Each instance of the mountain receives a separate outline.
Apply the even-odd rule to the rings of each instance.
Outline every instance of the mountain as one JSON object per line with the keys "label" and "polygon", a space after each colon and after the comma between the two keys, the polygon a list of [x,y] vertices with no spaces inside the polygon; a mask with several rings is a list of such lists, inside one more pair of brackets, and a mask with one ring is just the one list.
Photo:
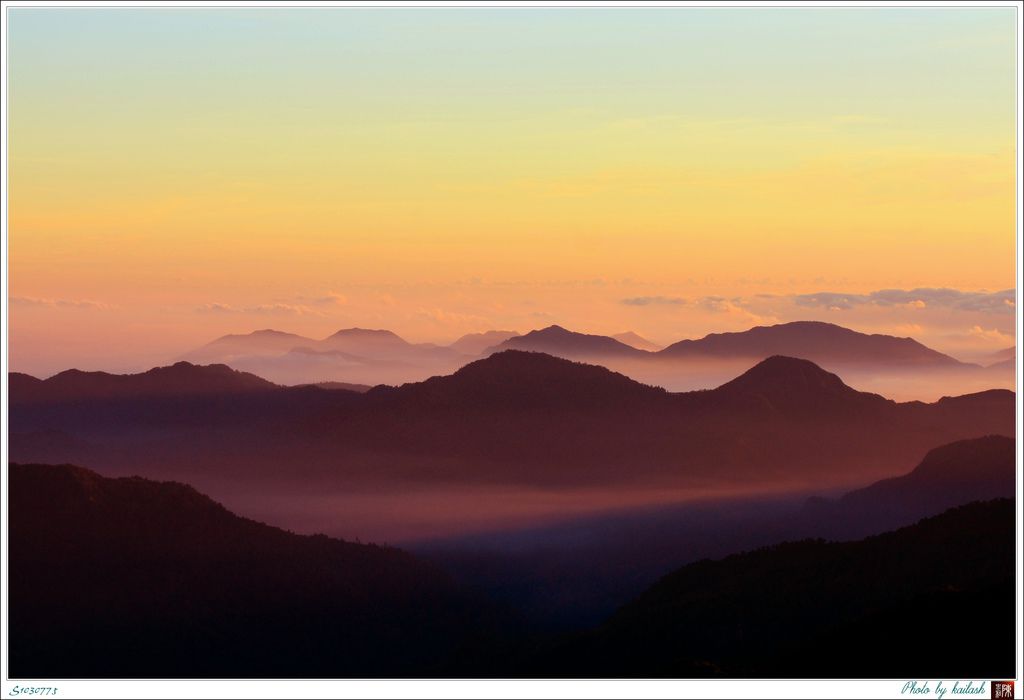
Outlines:
{"label": "mountain", "polygon": [[820,534],[848,537],[852,534],[863,533],[882,527],[902,525],[951,507],[978,500],[1013,497],[1015,492],[1015,440],[1008,436],[992,436],[959,441],[930,450],[919,465],[907,474],[882,480],[862,489],[851,491],[836,501],[816,499],[809,502],[803,515]]}
{"label": "mountain", "polygon": [[757,405],[767,410],[792,414],[797,413],[815,414],[819,416],[824,412],[849,412],[853,414],[861,414],[875,409],[884,410],[887,400],[876,394],[860,392],[848,386],[836,375],[825,371],[811,361],[781,356],[771,356],[741,375],[718,388],[716,392],[721,398],[736,405]]}
{"label": "mountain", "polygon": [[612,338],[633,348],[650,352],[656,352],[662,349],[662,347],[631,331],[613,335]]}
{"label": "mountain", "polygon": [[185,356],[226,363],[236,369],[246,371],[285,385],[299,385],[333,382],[370,385],[419,380],[436,374],[451,373],[469,358],[455,349],[427,343],[410,343],[391,331],[380,329],[346,328],[320,340],[274,331],[260,331],[244,336],[227,336]]}
{"label": "mountain", "polygon": [[877,334],[868,335],[829,323],[809,321],[799,321],[771,326],[758,326],[742,332],[710,334],[698,340],[684,340],[668,346],[657,354],[662,357],[720,359],[747,358],[756,360],[775,355],[783,355],[807,359],[823,365],[866,364],[903,367],[940,367],[953,368],[967,366],[955,359],[931,349],[910,338],[901,338]]}
{"label": "mountain", "polygon": [[1014,373],[1016,369],[1016,346],[1012,346],[990,355],[985,366],[987,370],[997,373]]}
{"label": "mountain", "polygon": [[9,399],[12,405],[24,403],[75,401],[118,398],[135,399],[146,397],[179,396],[202,394],[211,395],[265,391],[275,389],[275,385],[254,375],[234,370],[224,365],[199,366],[183,361],[170,366],[155,368],[139,374],[116,375],[103,372],[87,372],[74,369],[64,371],[45,380],[40,380],[26,375],[13,373],[9,377]]}
{"label": "mountain", "polygon": [[515,350],[539,352],[568,359],[616,358],[620,359],[645,357],[649,354],[607,336],[583,334],[567,330],[557,325],[553,325],[543,329],[531,331],[524,335],[510,338],[488,350],[493,353],[505,350]]}
{"label": "mountain", "polygon": [[[72,465],[9,465],[9,647],[11,675],[24,678],[199,677],[385,677],[451,674],[457,667],[469,671],[481,639],[499,639],[493,610],[461,591],[442,572],[400,550],[317,536],[301,536],[235,515],[187,485],[134,478],[111,479]],[[88,630],[89,644],[81,644],[81,630]]]}
{"label": "mountain", "polygon": [[1014,345],[993,353],[989,357],[989,362],[994,363],[1009,361],[1012,363],[1016,357],[1016,346]]}
{"label": "mountain", "polygon": [[520,334],[515,331],[491,330],[486,332],[466,334],[448,346],[454,350],[465,355],[476,356],[483,354],[488,349]]}
{"label": "mountain", "polygon": [[[582,634],[538,653],[536,661],[524,670],[524,675],[567,677],[647,677],[854,678],[862,676],[904,678],[1011,678],[1015,669],[1014,630],[1015,507],[1007,499],[965,505],[906,528],[854,542],[829,543],[818,540],[790,542],[732,556],[690,564],[666,576],[590,633]],[[926,630],[941,618],[943,633],[906,637],[907,630]],[[976,634],[979,620],[986,620],[985,634]]]}
{"label": "mountain", "polygon": [[[253,479],[285,475],[298,483],[403,480],[434,484],[486,484],[649,488],[809,484],[817,488],[861,483],[899,473],[936,445],[990,434],[1015,435],[1014,393],[1001,389],[931,402],[898,403],[847,387],[838,377],[805,360],[770,357],[735,380],[713,390],[673,393],[641,384],[607,369],[537,353],[505,351],[471,363],[452,374],[398,387],[376,387],[363,394],[283,387],[254,393],[196,395],[186,399],[156,396],[147,401],[65,395],[47,403],[19,404],[12,400],[10,449],[13,460],[36,461],[33,435],[56,432],[91,444],[89,458],[111,469],[150,467],[155,475],[184,474],[202,479],[231,475]],[[79,455],[72,449],[60,459],[73,462]]]}
{"label": "mountain", "polygon": [[182,356],[182,360],[198,363],[228,363],[237,358],[252,356],[282,354],[296,347],[316,343],[313,339],[295,334],[269,329],[264,329],[245,334],[234,334],[226,335]]}
{"label": "mountain", "polygon": [[383,353],[391,353],[405,350],[412,345],[390,330],[376,329],[351,328],[340,330],[315,344],[318,349],[340,351],[369,357],[373,357]]}

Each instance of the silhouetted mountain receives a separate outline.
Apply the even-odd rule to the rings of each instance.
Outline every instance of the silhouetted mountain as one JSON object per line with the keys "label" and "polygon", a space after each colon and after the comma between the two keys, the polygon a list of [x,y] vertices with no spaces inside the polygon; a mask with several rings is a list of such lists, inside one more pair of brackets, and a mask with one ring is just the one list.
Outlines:
{"label": "silhouetted mountain", "polygon": [[419,383],[406,384],[400,387],[374,387],[371,396],[405,408],[430,409],[439,407],[462,408],[540,409],[544,410],[572,408],[591,409],[602,407],[620,408],[623,404],[645,399],[657,400],[667,395],[663,389],[642,385],[627,377],[600,366],[574,362],[542,353],[507,350],[468,364],[448,377],[434,377]]}
{"label": "silhouetted mountain", "polygon": [[[11,459],[35,462],[35,453],[21,435],[57,431],[91,443],[93,460],[106,447],[105,468],[150,468],[163,477],[185,468],[201,476],[230,473],[270,476],[288,466],[289,479],[399,478],[433,482],[548,484],[716,485],[803,483],[819,488],[861,482],[900,472],[935,445],[990,434],[1014,435],[1014,393],[997,390],[927,404],[915,402],[900,404],[846,387],[838,378],[805,361],[773,357],[718,389],[677,394],[646,386],[611,371],[537,353],[505,351],[467,365],[454,374],[396,388],[379,386],[363,394],[296,388],[181,398],[156,396],[146,402],[64,395],[50,402],[17,405],[10,415]],[[61,461],[75,461],[79,455],[71,450]]]}
{"label": "silhouetted mountain", "polygon": [[[808,677],[989,678],[1012,677],[1014,672],[1015,536],[1013,500],[997,500],[963,506],[903,529],[855,542],[831,543],[815,540],[786,543],[716,561],[702,560],[668,575],[594,631],[542,652],[525,674],[579,677]],[[929,630],[940,619],[942,633],[919,634],[908,641],[907,630]],[[976,634],[981,620],[985,621],[985,634]]]}
{"label": "silhouetted mountain", "polygon": [[43,384],[43,380],[24,373],[16,372],[10,372],[8,375],[8,382],[9,392],[11,396],[29,396],[33,392],[38,391],[40,386]]}
{"label": "silhouetted mountain", "polygon": [[357,384],[341,382],[328,381],[296,386],[311,386],[326,390],[337,390],[350,391],[358,393],[364,393],[372,388],[370,385]]}
{"label": "silhouetted mountain", "polygon": [[448,346],[464,355],[476,356],[481,354],[488,349],[501,343],[513,337],[517,337],[519,333],[512,331],[492,330],[487,332],[466,334]]}
{"label": "silhouetted mountain", "polygon": [[637,349],[652,352],[656,352],[662,349],[662,347],[631,331],[613,335],[612,338],[618,341]]}
{"label": "silhouetted mountain", "polygon": [[224,365],[197,366],[183,361],[170,366],[155,368],[139,374],[117,375],[104,372],[87,372],[73,369],[64,371],[45,380],[40,380],[24,375],[17,375],[9,382],[9,399],[12,405],[23,403],[76,401],[118,398],[135,399],[149,397],[190,395],[195,394],[225,394],[272,390],[275,385],[254,375],[234,370]]}
{"label": "silhouetted mountain", "polygon": [[510,338],[490,349],[492,353],[510,349],[516,350],[540,352],[567,359],[624,358],[646,357],[647,353],[607,336],[583,334],[570,331],[554,324],[544,329],[531,331],[527,334]]}
{"label": "silhouetted mountain", "polygon": [[667,347],[658,354],[663,357],[722,359],[740,358],[759,359],[775,355],[783,355],[806,359],[824,365],[869,364],[873,365],[955,367],[965,365],[956,359],[933,350],[910,338],[901,338],[878,334],[867,335],[834,324],[810,321],[800,321],[770,326],[758,326],[742,332],[710,334],[698,340],[684,340]]}
{"label": "silhouetted mountain", "polygon": [[716,391],[722,398],[742,404],[758,405],[768,410],[792,413],[807,413],[820,415],[824,412],[850,412],[855,414],[880,409],[889,402],[876,394],[860,392],[848,386],[836,375],[823,370],[811,361],[780,356],[773,356],[764,360],[737,378],[719,387]]}
{"label": "silhouetted mountain", "polygon": [[460,592],[442,572],[397,549],[347,542],[322,536],[301,536],[236,516],[188,486],[133,478],[109,479],[79,467],[11,464],[9,470],[9,646],[11,675],[18,678],[203,677],[360,677],[446,674],[473,663],[480,640],[499,643],[493,612]]}
{"label": "silhouetted mountain", "polygon": [[269,329],[264,329],[245,334],[230,334],[217,339],[202,347],[185,354],[181,359],[196,363],[227,363],[237,358],[261,355],[276,355],[284,353],[295,347],[317,342],[315,340],[300,335]]}
{"label": "silhouetted mountain", "polygon": [[904,475],[879,481],[867,487],[847,493],[836,501],[817,499],[809,501],[802,515],[808,526],[822,536],[847,537],[874,531],[881,527],[896,527],[971,501],[1015,497],[1015,440],[1004,436],[987,437],[959,441],[931,450],[916,468]]}

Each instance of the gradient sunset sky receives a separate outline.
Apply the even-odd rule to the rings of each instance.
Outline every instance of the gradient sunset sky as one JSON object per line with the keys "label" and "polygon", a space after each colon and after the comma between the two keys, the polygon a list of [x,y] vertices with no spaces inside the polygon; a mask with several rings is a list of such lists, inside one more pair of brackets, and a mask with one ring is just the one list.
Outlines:
{"label": "gradient sunset sky", "polygon": [[450,342],[463,333],[503,327],[523,332],[555,323],[590,333],[638,332],[659,342],[795,319],[823,319],[865,331],[907,335],[965,358],[1014,344],[1015,228],[1015,9],[1005,8],[637,8],[9,9],[9,269],[11,369],[44,376],[71,366],[122,371],[151,367],[225,333],[271,327],[320,337],[349,326],[390,328],[412,341]]}

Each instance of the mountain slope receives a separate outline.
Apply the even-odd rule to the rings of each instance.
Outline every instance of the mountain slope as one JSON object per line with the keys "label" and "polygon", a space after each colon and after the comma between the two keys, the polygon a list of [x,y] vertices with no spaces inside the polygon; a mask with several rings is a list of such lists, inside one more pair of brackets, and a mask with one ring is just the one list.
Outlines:
{"label": "mountain slope", "polygon": [[[714,561],[704,560],[684,567],[666,576],[594,631],[546,652],[527,673],[584,677],[901,677],[1011,678],[1014,671],[1014,504],[1010,499],[969,504],[903,529],[855,542],[833,543],[811,540],[782,544]],[[921,634],[908,644],[906,629],[924,629],[941,618],[943,634]],[[971,634],[980,619],[987,622],[985,635]]]}
{"label": "mountain slope", "polygon": [[466,334],[448,346],[458,352],[466,355],[475,356],[479,355],[488,349],[518,335],[515,331],[491,330],[486,332]]}
{"label": "mountain slope", "polygon": [[[10,665],[15,677],[327,677],[432,674],[452,664],[482,625],[473,618],[491,614],[458,591],[442,573],[399,550],[315,536],[300,536],[234,515],[190,487],[135,478],[109,479],[79,467],[11,464],[9,469],[10,529]],[[81,644],[80,631],[89,630],[89,644]]]}
{"label": "mountain slope", "polygon": [[807,528],[831,537],[847,537],[887,527],[899,526],[972,501],[1014,497],[1015,490],[1015,440],[1009,436],[992,436],[959,441],[930,450],[918,466],[908,473],[876,482],[864,488],[852,491],[835,501],[815,499],[808,503],[802,516]]}
{"label": "mountain slope", "polygon": [[614,339],[625,344],[637,349],[652,352],[657,352],[663,348],[632,331],[628,331],[610,336]]}
{"label": "mountain slope", "polygon": [[698,340],[684,340],[669,346],[658,353],[661,357],[721,359],[743,358],[758,359],[778,355],[807,359],[819,364],[871,364],[907,367],[921,366],[954,368],[964,365],[951,357],[930,349],[912,339],[877,334],[867,335],[830,323],[806,321],[799,321],[771,326],[758,326],[742,332],[710,334]]}

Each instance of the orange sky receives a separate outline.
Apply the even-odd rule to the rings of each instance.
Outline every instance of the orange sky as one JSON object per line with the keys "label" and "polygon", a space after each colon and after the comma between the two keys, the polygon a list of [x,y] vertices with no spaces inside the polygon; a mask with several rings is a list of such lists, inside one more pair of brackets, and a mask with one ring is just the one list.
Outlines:
{"label": "orange sky", "polygon": [[1014,9],[588,10],[239,10],[85,11],[11,9],[8,246],[11,368],[45,374],[70,366],[113,369],[144,368],[225,333],[272,327],[319,336],[353,325],[390,328],[412,340],[449,341],[466,332],[506,327],[521,331],[556,323],[591,332],[634,330],[659,342],[799,318],[822,318],[855,328],[910,336],[963,355],[1013,344],[1013,306],[919,299],[924,305],[867,302],[843,309],[801,303],[799,295],[827,292],[864,295],[883,289],[950,288],[980,296],[1014,288]]}

